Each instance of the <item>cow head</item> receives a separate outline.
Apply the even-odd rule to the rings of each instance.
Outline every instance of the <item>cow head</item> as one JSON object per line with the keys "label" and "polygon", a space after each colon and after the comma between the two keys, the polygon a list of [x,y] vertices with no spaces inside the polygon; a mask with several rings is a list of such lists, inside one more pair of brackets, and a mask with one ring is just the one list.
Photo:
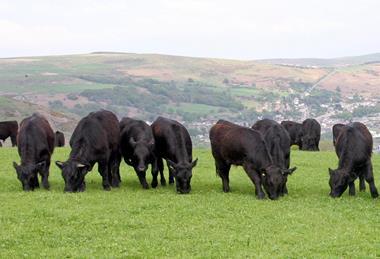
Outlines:
{"label": "cow head", "polygon": [[196,166],[198,158],[197,160],[196,158],[193,162],[189,163],[174,163],[173,161],[167,160],[169,168],[175,178],[177,192],[181,194],[186,194],[190,192],[191,191],[191,187],[192,169]]}
{"label": "cow head", "polygon": [[330,190],[331,188],[330,195],[331,197],[336,198],[341,196],[347,188],[349,183],[353,181],[354,179],[347,171],[340,169],[333,170],[329,168],[330,180],[329,179]]}
{"label": "cow head", "polygon": [[77,161],[69,160],[65,162],[55,161],[56,165],[60,168],[62,172],[62,176],[65,182],[65,186],[64,191],[67,192],[72,192],[85,191],[82,189],[83,185],[85,176],[91,169],[91,166],[88,164],[84,164]]}
{"label": "cow head", "polygon": [[149,142],[145,140],[135,141],[132,137],[129,141],[130,145],[132,146],[134,151],[133,152],[131,159],[127,162],[129,165],[133,166],[137,173],[145,174],[146,170],[147,170],[154,147],[154,140],[153,140]]}
{"label": "cow head", "polygon": [[22,187],[24,191],[28,191],[33,190],[38,187],[38,179],[36,179],[38,174],[38,171],[42,169],[46,164],[46,162],[45,161],[34,164],[23,165],[19,165],[15,162],[13,162],[13,165],[16,171],[17,175],[17,177],[22,184]]}
{"label": "cow head", "polygon": [[261,169],[260,173],[262,185],[267,193],[269,198],[273,200],[278,199],[279,196],[283,194],[283,190],[287,180],[287,177],[296,170],[296,167],[289,169],[282,169],[279,167],[273,165],[269,166],[269,167]]}

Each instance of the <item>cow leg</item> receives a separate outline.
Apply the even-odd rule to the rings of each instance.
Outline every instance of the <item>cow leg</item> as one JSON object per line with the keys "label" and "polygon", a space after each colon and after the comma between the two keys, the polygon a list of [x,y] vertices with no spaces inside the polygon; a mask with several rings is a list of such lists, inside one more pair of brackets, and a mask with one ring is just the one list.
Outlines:
{"label": "cow leg", "polygon": [[372,163],[370,161],[369,163],[366,167],[365,175],[365,179],[369,185],[370,191],[372,198],[377,198],[379,196],[378,191],[376,187],[374,182],[373,171]]}
{"label": "cow leg", "polygon": [[119,169],[121,160],[121,155],[118,151],[114,151],[111,155],[108,166],[109,170],[109,179],[111,182],[112,187],[119,187],[120,185],[121,180],[120,177],[120,173]]}
{"label": "cow leg", "polygon": [[16,135],[12,135],[11,138],[12,147],[16,146],[17,142],[17,138]]}
{"label": "cow leg", "polygon": [[286,182],[283,188],[282,194],[285,195],[289,194],[288,193],[288,190],[286,184]]}
{"label": "cow leg", "polygon": [[255,193],[258,199],[263,199],[265,198],[265,194],[262,188],[261,181],[261,179],[258,173],[250,166],[246,164],[244,164],[243,167],[245,171],[255,186]]}
{"label": "cow leg", "polygon": [[162,186],[166,186],[166,180],[164,174],[164,170],[163,159],[161,158],[160,157],[157,161],[157,165],[160,175],[160,182]]}
{"label": "cow leg", "polygon": [[158,157],[160,158],[155,158],[153,163],[152,164],[151,172],[152,174],[152,179],[153,177],[151,184],[152,188],[156,188],[158,184],[158,179],[157,181],[158,176],[158,172],[160,171],[161,183],[162,186],[166,185],[166,181],[163,174],[163,163],[162,158]]}
{"label": "cow leg", "polygon": [[31,181],[31,185],[35,188],[39,188],[40,187],[39,185],[38,174],[36,174],[36,175],[32,177]]}
{"label": "cow leg", "polygon": [[229,182],[229,173],[231,165],[229,165],[225,163],[222,161],[215,161],[215,165],[217,174],[219,175],[222,180],[223,190],[226,193],[230,191]]}
{"label": "cow leg", "polygon": [[140,172],[136,170],[135,171],[139,179],[140,183],[144,189],[149,189],[149,185],[147,184],[146,177],[146,171],[142,172]]}
{"label": "cow leg", "polygon": [[365,183],[364,176],[362,173],[359,177],[359,190],[361,191],[365,191],[366,188]]}
{"label": "cow leg", "polygon": [[355,189],[355,185],[354,181],[353,181],[349,183],[349,195],[351,196],[355,196],[355,192],[356,194]]}
{"label": "cow leg", "polygon": [[49,190],[50,186],[48,179],[49,175],[50,161],[51,160],[46,160],[45,166],[42,168],[40,172],[42,180],[41,179],[42,185],[46,190]]}
{"label": "cow leg", "polygon": [[170,169],[168,162],[167,165],[167,166],[169,173],[169,182],[170,186],[172,184],[174,184],[174,173],[172,169],[171,171],[171,167]]}
{"label": "cow leg", "polygon": [[84,192],[86,188],[86,184],[84,180],[83,181],[79,187],[78,190],[78,192]]}
{"label": "cow leg", "polygon": [[100,174],[102,177],[102,185],[104,189],[104,190],[109,191],[111,189],[109,179],[108,165],[107,161],[103,160],[98,162],[98,170]]}
{"label": "cow leg", "polygon": [[280,196],[283,196],[288,194],[287,184],[286,186],[287,182],[287,179],[282,187],[280,194]]}

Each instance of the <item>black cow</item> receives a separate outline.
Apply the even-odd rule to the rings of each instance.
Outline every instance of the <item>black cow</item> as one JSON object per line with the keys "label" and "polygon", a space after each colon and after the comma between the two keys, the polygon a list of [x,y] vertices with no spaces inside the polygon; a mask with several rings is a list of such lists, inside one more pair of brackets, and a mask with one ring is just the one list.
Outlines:
{"label": "black cow", "polygon": [[63,133],[59,131],[56,131],[55,134],[55,146],[58,147],[64,147],[65,143],[65,138]]}
{"label": "black cow", "polygon": [[[1,140],[5,141],[9,136],[11,139],[12,146],[16,146],[17,145],[17,141],[18,125],[17,121],[2,121],[4,122],[0,122],[0,140]],[[1,145],[1,141],[0,143]]]}
{"label": "black cow", "polygon": [[[274,120],[267,119],[263,119],[256,122],[251,128],[260,132],[264,138],[268,150],[272,158],[273,164],[283,169],[289,169],[290,165],[290,137],[288,133],[285,128]],[[289,193],[286,186],[287,178],[286,176],[284,185],[281,192],[281,195]],[[290,169],[288,174],[292,173],[296,170],[296,166],[295,168]]]}
{"label": "black cow", "polygon": [[157,159],[157,169],[153,171],[152,187],[155,188],[158,184],[157,180],[158,170],[159,170],[161,178],[161,184],[166,183],[163,173],[164,168],[163,159],[166,159],[169,172],[169,184],[174,183],[173,175],[176,182],[176,189],[178,193],[185,194],[191,191],[192,168],[196,166],[198,158],[192,161],[192,142],[189,133],[183,125],[176,121],[162,117],[158,117],[151,126],[155,140],[155,155]]}
{"label": "black cow", "polygon": [[210,130],[209,136],[211,141],[212,153],[215,160],[216,172],[222,179],[224,193],[230,191],[229,182],[229,173],[231,165],[238,165],[242,166],[249,177],[254,184],[256,188],[255,192],[257,197],[262,200],[265,196],[262,187],[263,186],[267,193],[270,199],[277,199],[281,193],[287,176],[291,172],[287,169],[282,169],[274,164],[265,142],[260,132],[246,127],[240,126],[224,120],[219,120]]}
{"label": "black cow", "polygon": [[282,121],[281,124],[287,131],[289,133],[290,139],[290,145],[297,145],[301,150],[302,146],[302,124],[300,123],[295,122],[291,121]]}
{"label": "black cow", "polygon": [[125,162],[129,165],[133,167],[138,177],[140,182],[144,189],[150,188],[146,181],[146,171],[150,163],[152,166],[152,173],[155,165],[154,147],[155,143],[153,133],[151,128],[148,124],[143,121],[130,118],[123,118],[120,123],[120,133],[121,131],[120,145],[121,153],[124,158]]}
{"label": "black cow", "polygon": [[[338,169],[334,170],[329,168],[330,178],[329,183],[331,190],[330,195],[335,198],[341,196],[345,190],[349,187],[349,195],[355,195],[355,186],[354,181],[359,177],[364,177],[369,185],[372,198],[378,198],[378,192],[374,182],[372,162],[371,161],[371,157],[373,145],[372,135],[371,134],[365,125],[359,122],[354,122],[342,127],[341,131],[336,141],[335,150],[339,160]],[[365,186],[364,181],[361,185],[361,189]]]}
{"label": "black cow", "polygon": [[342,124],[338,123],[338,124],[333,125],[332,131],[333,133],[333,144],[335,148],[336,142],[338,137],[341,132],[342,128],[346,125]]}
{"label": "black cow", "polygon": [[21,158],[21,164],[19,165],[13,161],[13,165],[16,170],[18,179],[21,181],[23,190],[27,191],[39,188],[38,173],[41,175],[42,184],[45,189],[49,189],[49,184],[48,180],[49,174],[49,169],[51,160],[51,156],[54,150],[54,133],[48,121],[42,116],[38,114],[33,114],[33,115],[22,120],[19,133],[17,138],[18,148],[18,152]]}
{"label": "black cow", "polygon": [[302,146],[301,150],[310,151],[319,151],[319,144],[321,132],[321,127],[319,123],[314,119],[307,119],[303,121],[302,126],[302,130],[303,134],[302,139]]}
{"label": "black cow", "polygon": [[65,187],[64,191],[70,192],[85,191],[85,176],[93,167],[95,163],[98,163],[98,170],[102,178],[102,185],[105,190],[110,190],[110,181],[113,187],[118,187],[120,182],[119,168],[120,160],[119,143],[120,133],[119,122],[114,113],[102,109],[101,111],[93,112],[81,119],[76,127],[70,140],[70,146],[72,149],[69,156],[69,159],[65,162],[56,161],[56,165],[62,170],[62,175],[65,182]]}

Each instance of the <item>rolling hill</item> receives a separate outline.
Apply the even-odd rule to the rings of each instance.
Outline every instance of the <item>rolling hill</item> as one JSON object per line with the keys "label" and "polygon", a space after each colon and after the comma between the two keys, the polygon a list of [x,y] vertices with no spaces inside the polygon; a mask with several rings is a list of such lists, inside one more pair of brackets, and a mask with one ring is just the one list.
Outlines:
{"label": "rolling hill", "polygon": [[[355,114],[375,116],[378,112],[378,91],[380,83],[380,54],[324,60],[318,59],[287,59],[248,61],[205,58],[197,58],[165,55],[103,52],[95,52],[91,54],[10,58],[0,59],[0,119],[20,119],[33,112],[38,111],[48,116],[55,127],[70,134],[77,121],[88,112],[102,108],[109,109],[117,113],[119,117],[132,116],[151,121],[158,115],[173,117],[182,121],[189,126],[192,135],[197,137],[198,142],[204,141],[210,124],[219,118],[229,119],[244,124],[250,124],[258,118],[269,117],[280,120],[285,118],[299,120],[309,117],[320,118],[323,127],[327,128],[336,120],[352,120]],[[367,112],[364,107],[372,107]]]}

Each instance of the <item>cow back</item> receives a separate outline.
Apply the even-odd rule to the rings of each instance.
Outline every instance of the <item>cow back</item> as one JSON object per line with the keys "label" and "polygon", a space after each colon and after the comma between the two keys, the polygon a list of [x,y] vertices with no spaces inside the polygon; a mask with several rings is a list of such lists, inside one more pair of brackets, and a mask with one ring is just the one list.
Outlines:
{"label": "cow back", "polygon": [[290,137],[288,133],[284,127],[275,121],[267,119],[265,119],[256,122],[252,127],[254,129],[259,131],[263,136],[269,152],[272,157],[273,163],[281,168],[289,168],[288,161],[290,153]]}
{"label": "cow back", "polygon": [[155,141],[155,151],[159,156],[172,161],[176,163],[183,162],[192,162],[192,142],[189,134],[187,130],[183,125],[176,121],[162,117],[158,117],[151,125]]}
{"label": "cow back", "polygon": [[348,167],[353,164],[358,165],[366,163],[371,157],[373,146],[373,141],[372,136],[367,127],[363,124],[359,122],[355,122],[347,125],[343,126],[339,135],[337,139],[335,149],[340,161],[339,162],[339,167]]}
{"label": "cow back", "polygon": [[242,165],[247,159],[258,168],[256,169],[264,168],[272,163],[272,161],[264,140],[260,132],[252,129],[221,120],[220,119],[210,130],[209,135],[214,158],[220,160],[224,160],[227,164]]}
{"label": "cow back", "polygon": [[22,120],[17,138],[18,146],[18,152],[21,158],[22,164],[28,162],[37,162],[45,160],[49,158],[53,152],[54,148],[54,140],[55,138],[54,133],[48,121],[41,115],[37,114],[33,114],[33,115]]}
{"label": "cow back", "polygon": [[81,119],[75,129],[70,140],[70,145],[72,149],[70,156],[71,158],[76,157],[82,157],[86,160],[96,160],[96,157],[101,154],[106,153],[111,150],[117,150],[119,146],[120,131],[118,118],[113,113],[105,110],[94,112]]}

